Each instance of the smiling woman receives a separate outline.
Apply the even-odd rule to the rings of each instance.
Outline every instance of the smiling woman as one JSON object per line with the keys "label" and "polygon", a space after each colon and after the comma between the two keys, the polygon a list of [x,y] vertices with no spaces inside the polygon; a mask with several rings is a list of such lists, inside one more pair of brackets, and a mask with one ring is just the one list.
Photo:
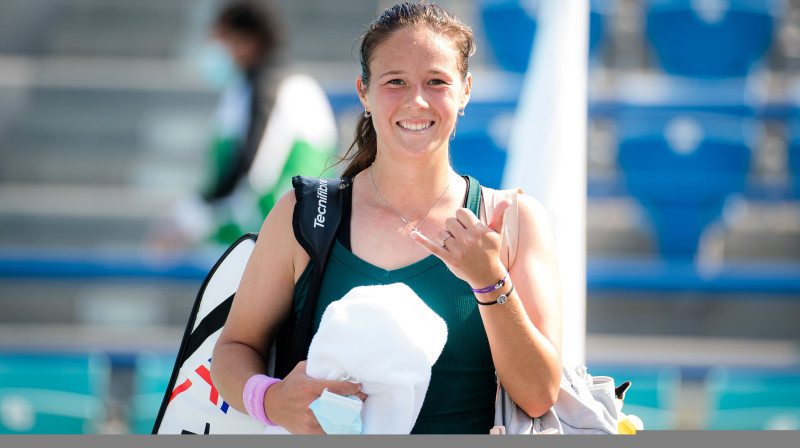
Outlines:
{"label": "smiling woman", "polygon": [[[511,397],[529,415],[540,416],[555,403],[561,375],[561,302],[552,238],[542,207],[530,197],[511,193],[502,201],[493,189],[482,188],[474,178],[457,174],[450,165],[449,146],[459,115],[468,104],[473,83],[467,65],[475,46],[471,30],[437,5],[424,3],[399,3],[388,9],[365,30],[360,49],[362,73],[355,83],[364,111],[356,127],[356,139],[344,159],[344,210],[319,291],[312,329],[318,330],[326,307],[360,286],[402,282],[446,323],[448,338],[432,372],[412,433],[488,433],[493,424],[498,379]],[[227,403],[264,421],[279,425],[293,433],[323,433],[321,426],[308,406],[326,390],[343,395],[357,394],[369,408],[373,386],[309,377],[303,361],[281,381],[264,376],[270,346],[283,322],[294,314],[307,296],[311,262],[292,232],[292,214],[296,201],[293,193],[283,197],[267,217],[213,356],[212,378]],[[371,362],[392,365],[393,353]],[[360,347],[340,347],[351,352]]]}

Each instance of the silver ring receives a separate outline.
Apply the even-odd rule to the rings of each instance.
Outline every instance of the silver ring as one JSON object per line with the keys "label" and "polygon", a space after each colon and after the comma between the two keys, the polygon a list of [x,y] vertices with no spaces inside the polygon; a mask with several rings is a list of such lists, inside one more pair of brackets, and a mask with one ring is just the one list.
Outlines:
{"label": "silver ring", "polygon": [[445,241],[449,238],[451,238],[455,237],[451,234],[449,234],[449,235],[445,237],[442,241],[442,246],[444,249],[445,245]]}

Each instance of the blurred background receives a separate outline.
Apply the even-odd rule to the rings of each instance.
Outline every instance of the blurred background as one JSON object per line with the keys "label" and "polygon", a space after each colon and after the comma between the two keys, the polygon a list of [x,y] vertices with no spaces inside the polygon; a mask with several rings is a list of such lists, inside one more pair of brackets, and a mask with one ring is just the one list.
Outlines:
{"label": "blurred background", "polygon": [[[590,373],[634,382],[622,410],[641,416],[647,429],[800,429],[800,71],[800,0],[591,0],[589,42],[587,256],[587,362]],[[0,0],[0,433],[150,433],[194,299],[206,273],[228,244],[223,231],[207,231],[195,240],[159,230],[203,185],[214,121],[226,92],[203,74],[210,34],[221,0]],[[478,51],[471,61],[474,94],[451,147],[454,167],[498,188],[503,176],[509,132],[537,28],[537,0],[443,0],[438,3],[474,27]],[[283,40],[275,78],[301,73],[311,76],[324,93],[320,109],[331,117],[336,153],[348,149],[361,107],[355,95],[355,78],[359,75],[356,42],[363,27],[392,2],[368,0],[270,2],[279,14]],[[279,170],[269,180],[250,178],[253,195],[263,208]],[[258,231],[257,220],[240,219],[234,231]]]}

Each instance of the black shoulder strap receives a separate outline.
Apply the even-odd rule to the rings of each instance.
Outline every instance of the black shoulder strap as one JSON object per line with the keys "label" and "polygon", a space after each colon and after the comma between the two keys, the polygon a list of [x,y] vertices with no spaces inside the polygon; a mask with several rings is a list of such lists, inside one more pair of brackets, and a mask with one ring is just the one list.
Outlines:
{"label": "black shoulder strap", "polygon": [[309,255],[312,266],[312,275],[310,284],[299,319],[290,318],[282,327],[277,339],[275,373],[276,377],[283,378],[301,361],[306,359],[312,335],[312,323],[324,271],[337,231],[342,219],[343,202],[352,184],[352,178],[328,179],[296,176],[292,179],[296,200],[293,216],[293,228],[296,239]]}
{"label": "black shoulder strap", "polygon": [[293,228],[296,239],[303,247],[309,255],[315,266],[322,264],[326,261],[331,249],[335,234],[341,221],[343,199],[342,190],[351,187],[350,179],[330,179],[295,176],[292,180],[295,191],[296,203],[293,215]]}

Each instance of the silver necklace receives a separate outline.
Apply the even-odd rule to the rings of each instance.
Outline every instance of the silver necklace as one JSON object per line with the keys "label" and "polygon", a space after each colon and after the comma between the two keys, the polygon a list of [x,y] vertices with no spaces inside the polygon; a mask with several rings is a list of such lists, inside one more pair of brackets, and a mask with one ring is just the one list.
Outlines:
{"label": "silver necklace", "polygon": [[370,178],[373,186],[376,191],[380,197],[391,211],[401,219],[404,224],[408,227],[413,229],[414,231],[418,231],[419,227],[424,223],[431,213],[438,205],[448,190],[450,185],[453,182],[448,182],[447,186],[439,198],[433,206],[428,212],[425,216],[417,225],[418,226],[413,226],[409,221],[397,212],[390,204],[382,194],[375,183],[374,178],[372,172],[372,166],[370,166]]}

